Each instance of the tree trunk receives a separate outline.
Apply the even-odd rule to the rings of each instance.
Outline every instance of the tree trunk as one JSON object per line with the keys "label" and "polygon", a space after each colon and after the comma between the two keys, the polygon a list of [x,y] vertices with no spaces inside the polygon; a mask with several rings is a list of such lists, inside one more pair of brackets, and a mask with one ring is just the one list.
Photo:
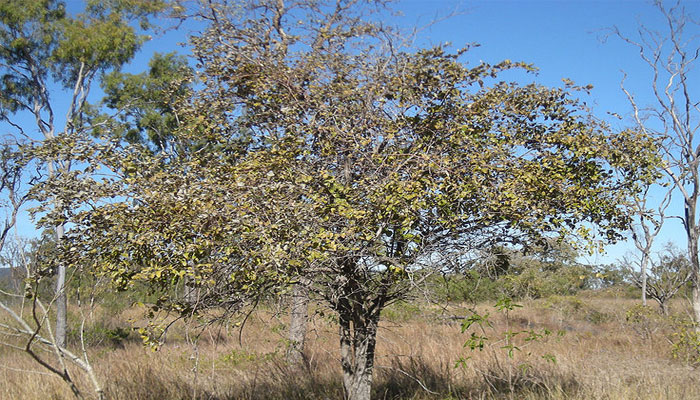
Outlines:
{"label": "tree trunk", "polygon": [[308,320],[308,307],[309,303],[308,292],[301,283],[296,283],[293,288],[292,299],[292,305],[290,315],[289,342],[289,346],[287,350],[287,360],[290,364],[299,365],[305,360],[305,356],[304,351]]}
{"label": "tree trunk", "polygon": [[700,289],[698,286],[698,273],[696,270],[693,275],[694,275],[694,281],[692,285],[692,292],[691,290],[692,301],[693,315],[695,319],[696,327],[696,331],[700,332]]}
{"label": "tree trunk", "polygon": [[[692,300],[693,315],[696,326],[696,331],[700,333],[700,260],[698,256],[698,233],[695,220],[696,212],[696,206],[695,202],[686,200],[685,209],[685,221],[688,244],[688,253],[692,271]],[[693,199],[696,199],[695,193],[697,193],[697,187],[695,188]]]}
{"label": "tree trunk", "polygon": [[[61,263],[58,267],[55,291],[56,316],[56,320],[54,336],[58,347],[66,347],[67,323],[67,300],[65,288],[66,272],[65,266]],[[56,245],[59,246],[64,235],[65,227],[63,224],[55,226]],[[48,162],[48,171],[50,178],[56,174],[55,167],[53,162]],[[53,133],[45,133],[46,139],[54,139]],[[59,208],[59,204],[58,200],[54,198],[54,203],[55,207]]]}
{"label": "tree trunk", "polygon": [[641,261],[641,275],[642,273],[641,279],[642,305],[647,307],[647,275],[648,261],[649,255],[648,251],[643,251]]}
{"label": "tree trunk", "polygon": [[[67,298],[65,289],[66,273],[65,265],[59,265],[57,274],[55,294],[56,298],[56,319],[55,334],[56,344],[60,347],[66,347],[67,325]],[[64,229],[63,225],[56,226],[56,236],[57,242],[60,242],[64,234]]]}
{"label": "tree trunk", "polygon": [[185,274],[183,281],[183,300],[191,305],[197,302],[197,288],[188,285],[189,281],[190,281],[189,277]]}
{"label": "tree trunk", "polygon": [[350,400],[370,400],[373,372],[373,368],[378,322],[378,315],[365,318],[361,315],[339,315],[341,360],[345,393],[345,399]]}

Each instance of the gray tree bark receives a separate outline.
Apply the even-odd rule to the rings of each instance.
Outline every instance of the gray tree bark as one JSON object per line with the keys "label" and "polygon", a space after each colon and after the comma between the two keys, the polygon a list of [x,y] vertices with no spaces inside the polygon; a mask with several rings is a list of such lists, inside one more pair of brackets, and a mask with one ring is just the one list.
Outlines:
{"label": "gray tree bark", "polygon": [[685,220],[687,236],[689,258],[692,270],[691,280],[692,286],[691,298],[694,319],[696,323],[696,331],[700,332],[700,260],[698,256],[698,244],[699,238],[698,231],[698,227],[695,221],[696,209],[696,203],[700,186],[698,183],[698,176],[696,173],[695,178],[695,184],[693,190],[693,195],[691,199],[686,201],[686,205],[685,209],[686,215]]}
{"label": "gray tree bark", "polygon": [[645,306],[647,305],[647,280],[648,258],[649,256],[647,252],[643,252],[641,258],[640,265],[641,263],[641,281],[642,301],[642,305]]}
{"label": "gray tree bark", "polygon": [[340,327],[340,338],[341,362],[343,373],[343,381],[346,399],[351,400],[370,400],[373,375],[374,360],[378,322],[378,317],[363,318],[362,316],[357,316],[351,320],[349,315],[339,315]]}
{"label": "gray tree bark", "polygon": [[306,360],[305,353],[305,345],[308,322],[308,311],[309,303],[308,290],[300,283],[296,283],[293,288],[290,318],[289,336],[288,337],[289,343],[286,356],[289,363],[295,365],[300,365]]}
{"label": "gray tree bark", "polygon": [[66,271],[65,266],[61,265],[58,269],[56,283],[56,318],[55,335],[56,343],[59,347],[64,348],[66,347],[67,328],[67,297],[65,289]]}
{"label": "gray tree bark", "polygon": [[[56,313],[56,321],[54,334],[57,345],[62,348],[66,348],[67,328],[67,297],[65,288],[66,278],[66,268],[62,263],[58,268],[56,279],[55,295]],[[57,245],[60,243],[64,235],[64,225],[59,225],[55,227],[55,233]],[[52,163],[49,163],[49,172],[52,176],[54,173],[54,169]]]}

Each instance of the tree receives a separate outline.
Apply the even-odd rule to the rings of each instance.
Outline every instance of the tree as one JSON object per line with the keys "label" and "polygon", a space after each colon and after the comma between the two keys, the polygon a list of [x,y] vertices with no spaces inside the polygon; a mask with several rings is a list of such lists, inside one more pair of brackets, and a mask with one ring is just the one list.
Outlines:
{"label": "tree", "polygon": [[[147,27],[147,17],[165,6],[161,1],[87,1],[83,12],[73,15],[68,14],[64,3],[56,0],[39,0],[23,1],[11,0],[0,3],[0,73],[2,77],[0,84],[0,119],[14,128],[17,135],[33,139],[32,129],[37,130],[47,142],[61,136],[82,135],[89,129],[85,117],[86,106],[91,86],[100,73],[119,67],[131,59],[146,37],[138,33],[130,21],[139,20],[143,29]],[[56,334],[59,345],[65,347],[66,325],[65,266],[58,266],[56,282]],[[59,159],[46,159],[46,166],[50,177],[70,172],[70,162]],[[61,221],[56,221],[55,230],[58,242],[62,240],[66,228]],[[17,123],[12,116],[26,114],[34,121],[30,124]],[[56,85],[64,91],[58,97],[66,97],[68,101],[55,99],[53,89]],[[67,103],[64,123],[57,114],[62,105]],[[55,201],[53,206],[60,210],[63,205]]]}
{"label": "tree", "polygon": [[513,252],[511,256],[511,270],[499,279],[499,285],[502,289],[504,295],[509,298],[539,298],[554,295],[571,295],[584,288],[590,282],[591,268],[577,262],[578,254],[573,248],[565,243],[554,243],[547,243],[544,247],[532,249],[528,254]]}
{"label": "tree", "polygon": [[[444,260],[495,245],[530,247],[550,239],[594,241],[597,233],[612,241],[630,222],[620,204],[638,189],[638,181],[651,181],[656,160],[653,144],[638,132],[626,131],[613,135],[576,98],[585,87],[552,88],[498,81],[500,71],[515,69],[532,70],[529,65],[507,61],[497,64],[465,65],[466,50],[451,52],[446,45],[416,50],[403,45],[399,34],[369,17],[386,11],[358,1],[323,2],[304,0],[287,4],[282,0],[253,2],[231,7],[211,1],[199,13],[209,24],[204,32],[192,38],[202,84],[191,98],[174,99],[182,123],[175,138],[184,145],[199,143],[199,150],[182,154],[154,154],[138,144],[128,145],[120,141],[58,143],[46,154],[74,155],[87,170],[42,188],[42,198],[57,197],[73,205],[66,217],[74,225],[65,241],[75,250],[70,256],[88,261],[124,289],[142,280],[159,289],[185,278],[198,289],[197,308],[211,306],[223,311],[238,310],[243,303],[298,281],[337,314],[344,385],[347,399],[370,398],[377,330],[381,311],[444,268]],[[193,306],[164,294],[156,305],[191,314]],[[100,164],[114,175],[97,182],[89,173]]]}
{"label": "tree", "polygon": [[288,338],[289,342],[287,353],[287,359],[290,364],[300,366],[305,359],[305,346],[308,323],[309,303],[309,294],[305,284],[298,282],[292,286],[290,314],[290,321]]}
{"label": "tree", "polygon": [[[651,266],[648,275],[645,280],[641,274],[647,272],[637,272],[631,266],[631,262],[626,259],[623,263],[633,283],[637,286],[645,289],[648,295],[658,303],[660,310],[664,315],[668,315],[668,302],[680,290],[685,287],[692,277],[692,269],[689,264],[688,259],[669,243],[663,253],[659,254],[657,260],[650,260]],[[645,287],[642,283],[646,283]]]}
{"label": "tree", "polygon": [[5,240],[0,257],[0,263],[6,268],[10,269],[8,290],[17,293],[21,292],[24,286],[24,280],[27,276],[26,263],[26,254],[32,252],[34,248],[38,245],[38,241],[17,236],[8,236]]}
{"label": "tree", "polygon": [[[56,301],[60,293],[57,293],[46,302],[39,298],[40,279],[47,276],[47,270],[42,268],[38,258],[40,246],[38,242],[32,243],[34,254],[30,256],[26,251],[29,243],[21,242],[19,238],[14,246],[7,246],[10,230],[16,225],[18,213],[31,197],[28,190],[38,177],[31,174],[30,161],[20,145],[13,140],[0,147],[0,191],[4,198],[3,205],[7,215],[0,226],[0,251],[3,255],[2,259],[10,264],[18,280],[23,283],[7,290],[0,289],[0,310],[6,316],[0,324],[0,345],[13,349],[24,351],[38,363],[63,380],[71,389],[77,398],[82,398],[82,394],[73,379],[73,373],[66,367],[70,363],[83,370],[87,375],[98,398],[103,399],[102,388],[93,371],[84,348],[82,355],[77,355],[66,348],[64,344],[60,343],[55,331],[46,322],[51,314],[50,304]],[[20,303],[19,312],[13,307]],[[28,308],[25,313],[25,302]],[[52,355],[54,363],[50,362]]]}
{"label": "tree", "polygon": [[642,292],[642,305],[647,306],[647,286],[648,268],[652,252],[654,241],[660,232],[666,217],[666,210],[670,203],[672,196],[673,188],[667,189],[666,193],[663,199],[655,210],[649,210],[648,206],[650,186],[646,186],[641,194],[635,197],[633,202],[630,205],[630,211],[635,214],[636,224],[632,226],[632,238],[636,248],[640,253],[639,265],[640,273],[640,280],[639,285]]}
{"label": "tree", "polygon": [[700,148],[697,137],[699,109],[692,87],[695,77],[693,68],[700,54],[700,47],[693,40],[696,34],[697,22],[685,10],[683,4],[679,1],[668,7],[658,0],[653,3],[663,16],[667,31],[662,33],[640,26],[637,37],[628,37],[615,28],[614,33],[628,43],[639,49],[641,59],[648,65],[652,73],[650,85],[654,96],[654,106],[640,105],[634,94],[626,88],[623,79],[622,88],[632,106],[634,118],[638,130],[656,139],[660,145],[664,160],[663,169],[677,191],[682,196],[684,204],[684,214],[679,216],[683,222],[687,239],[688,258],[692,268],[692,300],[695,323],[700,322],[700,260],[698,256],[698,245],[700,238],[700,225],[698,221],[698,199],[700,195]]}
{"label": "tree", "polygon": [[137,74],[114,71],[104,77],[101,83],[105,96],[103,103],[112,113],[95,117],[95,125],[101,130],[93,133],[99,135],[104,132],[113,136],[123,138],[130,142],[140,142],[151,146],[156,151],[172,152],[186,150],[173,148],[174,141],[172,135],[176,133],[179,124],[177,112],[171,103],[171,99],[186,95],[191,89],[193,71],[188,65],[186,57],[172,53],[163,54],[157,53],[150,60],[147,71]]}
{"label": "tree", "polygon": [[[200,143],[185,147],[173,137],[180,123],[178,113],[170,99],[184,97],[192,90],[193,78],[193,70],[188,66],[186,57],[171,54],[155,54],[150,62],[148,71],[138,74],[130,74],[116,71],[106,76],[102,83],[106,96],[103,101],[107,107],[117,112],[118,120],[111,115],[101,116],[101,130],[131,142],[139,142],[152,146],[154,150],[171,153],[198,151]],[[309,299],[308,294],[303,285],[293,285],[291,299],[288,358],[289,363],[299,365],[303,361],[304,345],[307,327]],[[196,299],[190,286],[184,281],[185,294],[194,303]]]}

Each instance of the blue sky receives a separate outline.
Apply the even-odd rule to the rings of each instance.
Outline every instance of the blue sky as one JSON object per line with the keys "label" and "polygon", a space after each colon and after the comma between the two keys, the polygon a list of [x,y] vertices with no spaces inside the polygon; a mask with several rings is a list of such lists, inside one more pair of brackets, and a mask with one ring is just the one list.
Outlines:
{"label": "blue sky", "polygon": [[[624,70],[627,75],[626,86],[634,92],[641,104],[653,104],[649,85],[652,75],[650,69],[641,60],[637,49],[610,34],[611,27],[617,27],[624,35],[635,36],[640,23],[653,30],[664,32],[666,27],[664,18],[650,1],[566,1],[562,0],[532,1],[457,1],[403,0],[397,5],[404,13],[406,22],[422,25],[457,10],[458,14],[436,24],[423,32],[424,43],[452,42],[456,46],[474,42],[481,45],[468,53],[467,58],[470,62],[484,61],[493,63],[506,59],[531,63],[540,69],[533,80],[546,85],[561,85],[561,78],[569,78],[581,85],[592,84],[594,88],[587,100],[597,116],[606,120],[613,129],[622,129],[633,125],[630,106],[620,86]],[[635,248],[630,241],[606,247],[606,253],[582,257],[581,261],[594,264],[612,263]],[[686,242],[682,226],[676,218],[667,221],[657,241],[657,249],[670,240],[682,249]],[[700,16],[700,1],[682,2],[689,14]],[[677,195],[669,211],[677,215],[682,213],[682,200]],[[607,112],[619,114],[623,119],[611,117]]]}
{"label": "blue sky", "polygon": [[[455,9],[463,10],[460,14],[439,23],[424,32],[428,44],[449,41],[458,46],[464,43],[476,42],[482,45],[471,51],[470,59],[492,62],[508,59],[532,63],[540,69],[537,82],[547,85],[560,85],[562,78],[569,78],[580,84],[593,84],[595,88],[592,95],[599,111],[615,111],[621,114],[629,108],[619,86],[622,75],[621,70],[628,71],[630,83],[645,84],[650,76],[649,71],[644,69],[635,49],[614,37],[603,40],[611,27],[616,26],[623,32],[634,34],[639,22],[663,31],[663,22],[659,13],[648,1],[478,1],[473,2],[453,1],[406,0],[399,2],[399,6],[405,13],[407,22],[414,20],[425,24],[436,15],[444,15]],[[689,9],[700,10],[700,2],[688,3]]]}
{"label": "blue sky", "polygon": [[[537,75],[526,78],[547,85],[561,85],[562,78],[569,78],[579,84],[591,84],[595,87],[587,101],[597,115],[610,123],[613,129],[621,129],[633,123],[629,117],[631,109],[620,87],[623,69],[628,75],[627,85],[638,95],[641,103],[651,103],[649,90],[650,72],[640,60],[637,50],[614,37],[603,40],[611,27],[616,26],[624,33],[634,35],[640,22],[653,29],[664,30],[664,19],[651,3],[646,1],[566,1],[562,0],[526,1],[400,0],[394,6],[404,14],[389,21],[404,27],[425,25],[454,13],[451,17],[434,24],[419,33],[417,44],[424,45],[451,42],[456,48],[471,43],[479,43],[480,47],[472,49],[465,58],[472,66],[482,61],[494,63],[507,59],[531,63],[540,69]],[[153,53],[171,51],[178,48],[177,43],[186,41],[186,31],[171,32],[146,44],[138,56],[127,69],[130,73],[142,71]],[[582,261],[593,263],[612,263],[634,247],[629,242],[607,247],[607,254],[587,257]],[[675,221],[670,221],[659,239],[659,245],[669,240],[681,247],[686,245],[681,225]],[[687,11],[700,17],[700,1],[684,2]],[[31,223],[24,217],[18,231],[23,235],[30,235],[32,231]],[[69,10],[79,9],[83,2],[75,0],[67,0]],[[613,112],[624,116],[622,120],[608,116],[605,112]],[[678,213],[683,209],[676,200],[672,211]],[[93,98],[99,95],[99,91],[94,91]]]}

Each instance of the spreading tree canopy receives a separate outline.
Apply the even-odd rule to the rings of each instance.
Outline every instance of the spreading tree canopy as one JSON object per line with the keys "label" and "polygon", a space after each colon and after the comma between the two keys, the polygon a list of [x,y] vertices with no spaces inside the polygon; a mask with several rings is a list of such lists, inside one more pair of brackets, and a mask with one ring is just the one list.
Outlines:
{"label": "spreading tree canopy", "polygon": [[[532,70],[530,65],[514,62],[467,64],[468,49],[454,51],[447,45],[416,49],[404,45],[400,34],[370,18],[387,11],[373,2],[300,0],[292,2],[260,0],[233,6],[211,2],[200,10],[208,28],[191,38],[200,84],[172,99],[179,121],[171,138],[188,152],[158,152],[108,136],[102,141],[73,140],[46,144],[37,154],[79,157],[85,171],[60,177],[36,193],[55,197],[70,205],[59,215],[47,213],[46,222],[58,217],[73,224],[64,242],[68,262],[91,262],[96,270],[110,275],[122,289],[141,281],[165,290],[157,307],[168,305],[188,314],[205,305],[231,311],[267,290],[300,281],[338,315],[344,384],[349,399],[369,399],[376,335],[381,310],[448,264],[441,261],[487,246],[508,245],[523,248],[555,239],[614,240],[630,221],[620,206],[641,181],[654,178],[650,168],[657,161],[651,140],[631,130],[613,134],[606,125],[593,117],[579,98],[585,89],[570,84],[557,88],[501,81],[503,70]],[[164,289],[185,279],[195,297]],[[98,165],[106,175],[95,177]]]}

